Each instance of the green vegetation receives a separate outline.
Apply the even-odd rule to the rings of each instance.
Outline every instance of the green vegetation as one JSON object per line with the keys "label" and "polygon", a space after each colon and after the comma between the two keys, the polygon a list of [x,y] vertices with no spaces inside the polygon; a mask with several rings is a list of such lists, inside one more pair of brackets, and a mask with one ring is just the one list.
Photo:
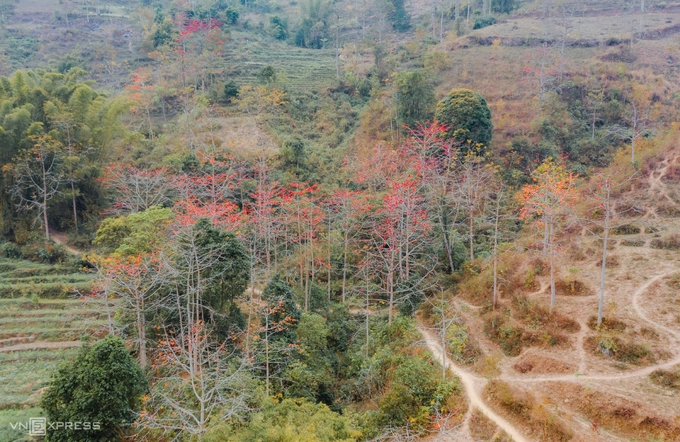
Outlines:
{"label": "green vegetation", "polygon": [[[118,435],[137,418],[135,412],[140,408],[140,400],[147,388],[147,379],[126,348],[124,342],[119,338],[108,336],[91,347],[85,344],[74,361],[64,362],[52,380],[40,403],[50,421],[55,422],[77,422],[90,423],[93,427],[87,432],[76,429],[66,429],[48,430],[47,441],[106,441],[119,439]],[[96,422],[100,428],[93,428]]]}
{"label": "green vegetation", "polygon": [[454,89],[441,101],[437,104],[435,119],[439,122],[448,126],[447,136],[460,143],[468,143],[473,147],[479,144],[487,147],[493,136],[493,124],[491,120],[491,112],[485,99],[481,94],[467,89]]}
{"label": "green vegetation", "polygon": [[415,127],[418,123],[422,124],[431,120],[433,116],[433,112],[434,104],[436,100],[433,87],[428,82],[425,76],[419,72],[399,72],[395,79],[395,85],[397,90],[398,116],[399,121],[404,125],[410,127]]}
{"label": "green vegetation", "polygon": [[255,414],[249,422],[241,428],[222,425],[215,426],[203,440],[208,441],[249,442],[253,441],[274,442],[350,442],[357,440],[361,433],[352,429],[352,425],[349,419],[332,412],[325,404],[316,404],[301,400],[284,399],[281,403],[271,399],[265,399],[259,412]]}
{"label": "green vegetation", "polygon": [[[490,378],[483,399],[520,431],[540,441],[568,441],[584,419],[616,437],[675,437],[680,429],[667,419],[626,405],[596,416],[597,396],[573,402],[571,384],[534,393],[493,379],[515,366],[522,377],[572,375],[575,367],[632,374],[620,379],[622,392],[635,380],[637,367],[675,357],[664,332],[677,328],[677,274],[640,292],[644,278],[675,264],[657,262],[680,248],[675,222],[680,178],[676,149],[679,94],[675,68],[678,11],[655,0],[628,6],[606,1],[582,3],[499,0],[406,3],[402,0],[335,1],[205,0],[0,1],[0,114],[0,422],[45,415],[52,419],[98,419],[107,425],[96,434],[52,433],[47,440],[115,440],[117,431],[138,440],[355,441],[496,437],[496,421],[461,425],[468,408],[461,382],[441,365],[435,343],[466,373]],[[599,326],[590,299],[599,284],[610,302]],[[678,386],[674,371],[654,370],[649,381],[671,390]],[[628,309],[634,292],[639,306],[661,327],[637,325],[637,309]],[[0,440],[26,436],[0,426]],[[606,255],[604,234],[614,235],[614,254]],[[94,338],[82,350],[73,347],[84,337]],[[582,228],[586,218],[599,228]]]}

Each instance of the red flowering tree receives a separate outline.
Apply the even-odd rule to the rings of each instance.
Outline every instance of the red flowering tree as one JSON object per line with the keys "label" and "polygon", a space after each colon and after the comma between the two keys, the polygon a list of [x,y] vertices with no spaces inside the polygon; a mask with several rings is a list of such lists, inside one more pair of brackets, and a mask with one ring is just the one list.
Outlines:
{"label": "red flowering tree", "polygon": [[154,99],[156,94],[151,75],[147,68],[138,68],[133,74],[129,83],[125,86],[126,94],[137,104],[130,109],[134,113],[141,111],[146,115],[149,136],[154,140],[154,134],[151,113],[153,109]]}
{"label": "red flowering tree", "polygon": [[547,158],[532,174],[533,183],[525,185],[517,197],[522,206],[519,219],[531,220],[536,227],[543,230],[544,240],[544,252],[548,254],[550,262],[550,282],[551,288],[550,311],[554,310],[555,298],[555,259],[558,252],[556,233],[559,225],[565,221],[571,210],[575,201],[574,184],[575,178],[573,174],[566,171],[563,166],[555,163],[551,158]]}
{"label": "red flowering tree", "polygon": [[423,196],[418,192],[418,180],[410,177],[404,180],[391,183],[389,192],[383,197],[381,206],[377,212],[372,225],[373,256],[380,262],[384,270],[381,276],[388,299],[389,320],[391,324],[394,304],[402,295],[395,290],[398,283],[410,283],[415,270],[421,266],[419,261],[430,239],[431,227]]}
{"label": "red flowering tree", "polygon": [[309,299],[311,286],[318,268],[315,264],[318,260],[318,255],[315,261],[314,246],[318,238],[319,229],[325,218],[323,210],[319,207],[316,195],[319,186],[305,183],[291,183],[281,196],[282,209],[286,225],[284,239],[287,249],[289,244],[295,246],[299,271],[299,281],[305,292],[305,310],[309,309]]}

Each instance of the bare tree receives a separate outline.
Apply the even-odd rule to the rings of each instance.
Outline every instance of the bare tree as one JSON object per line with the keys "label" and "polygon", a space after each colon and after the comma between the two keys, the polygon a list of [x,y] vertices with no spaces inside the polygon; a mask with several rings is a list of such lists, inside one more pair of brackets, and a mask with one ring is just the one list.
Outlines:
{"label": "bare tree", "polygon": [[493,217],[494,230],[493,241],[493,308],[496,309],[499,296],[498,283],[498,253],[499,231],[499,223],[501,219],[500,208],[501,202],[503,198],[504,188],[502,183],[499,183],[494,196],[494,201],[495,205]]}
{"label": "bare tree", "polygon": [[165,281],[160,260],[153,256],[145,256],[140,255],[123,259],[109,258],[95,263],[98,276],[94,289],[101,292],[101,297],[119,300],[118,306],[133,318],[136,330],[136,339],[138,346],[138,356],[139,364],[143,367],[147,367],[147,339],[146,335],[147,323],[146,319],[148,314],[157,310],[162,301],[158,296]]}
{"label": "bare tree", "polygon": [[203,321],[197,321],[191,326],[178,333],[166,332],[160,342],[152,367],[163,374],[153,381],[150,396],[141,417],[141,422],[147,429],[157,429],[173,441],[184,440],[188,438],[201,438],[208,431],[210,422],[233,418],[243,419],[249,411],[248,392],[252,387],[249,383],[248,365],[225,343],[215,343],[210,339],[211,334]]}
{"label": "bare tree", "polygon": [[12,175],[14,181],[9,189],[10,194],[17,202],[17,207],[20,211],[35,212],[34,223],[42,223],[45,231],[46,240],[50,239],[48,219],[48,205],[51,199],[60,192],[60,187],[66,180],[60,169],[62,161],[60,148],[62,146],[48,135],[30,137],[34,144],[33,148],[22,153],[14,160],[14,164],[6,166],[4,172]]}
{"label": "bare tree", "polygon": [[[633,211],[633,207],[622,208],[615,197],[623,188],[627,187],[634,178],[634,174],[620,179],[622,171],[618,170],[613,172],[601,172],[593,177],[591,187],[586,194],[595,206],[592,212],[598,215],[588,218],[588,223],[597,229],[591,229],[591,233],[596,234],[602,241],[602,255],[600,289],[598,304],[598,316],[597,323],[598,327],[602,324],[606,277],[608,247],[610,231],[615,228],[629,224],[631,220],[621,220],[622,216]],[[599,234],[600,228],[603,233]]]}
{"label": "bare tree", "polygon": [[550,261],[550,312],[552,313],[555,303],[555,260],[558,254],[556,234],[559,226],[572,215],[571,210],[575,199],[573,174],[567,173],[564,167],[553,162],[552,158],[547,158],[532,174],[535,183],[525,185],[518,197],[523,206],[519,218],[535,218],[539,227],[543,227],[545,233],[544,246],[548,253]]}
{"label": "bare tree", "polygon": [[651,113],[652,109],[649,98],[643,89],[639,88],[634,88],[626,109],[624,119],[628,126],[614,126],[609,128],[608,134],[613,135],[623,140],[629,141],[631,145],[631,163],[635,165],[635,153],[637,140],[649,134],[652,129],[652,122]]}
{"label": "bare tree", "polygon": [[470,260],[473,261],[475,257],[474,251],[475,229],[475,222],[476,218],[483,215],[485,211],[491,184],[494,178],[495,171],[492,166],[484,162],[484,158],[470,153],[462,161],[457,177],[454,191],[463,209],[466,213],[468,232],[468,243]]}
{"label": "bare tree", "polygon": [[171,204],[173,188],[172,181],[165,169],[147,170],[141,169],[131,165],[113,165],[106,169],[103,184],[114,193],[114,204],[110,210],[114,213],[135,213],[143,211],[153,206],[166,206]]}

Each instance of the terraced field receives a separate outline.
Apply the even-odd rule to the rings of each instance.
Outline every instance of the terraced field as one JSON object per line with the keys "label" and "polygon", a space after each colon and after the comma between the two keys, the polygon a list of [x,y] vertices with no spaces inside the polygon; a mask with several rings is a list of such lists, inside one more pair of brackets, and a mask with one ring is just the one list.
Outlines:
{"label": "terraced field", "polygon": [[314,50],[295,47],[287,44],[253,40],[251,35],[234,32],[231,39],[231,43],[225,54],[225,58],[228,68],[229,77],[233,78],[239,85],[258,84],[257,72],[265,66],[272,66],[276,69],[278,78],[289,89],[293,91],[309,91],[331,86],[336,76],[334,54],[334,50]]}
{"label": "terraced field", "polygon": [[25,430],[13,430],[10,423],[27,421],[31,417],[39,416],[41,411],[38,406],[41,394],[52,374],[63,360],[74,356],[81,344],[81,339],[102,333],[106,328],[107,322],[105,310],[97,301],[82,302],[79,293],[86,293],[90,286],[91,276],[66,265],[39,264],[20,260],[0,259],[0,441],[24,440]]}

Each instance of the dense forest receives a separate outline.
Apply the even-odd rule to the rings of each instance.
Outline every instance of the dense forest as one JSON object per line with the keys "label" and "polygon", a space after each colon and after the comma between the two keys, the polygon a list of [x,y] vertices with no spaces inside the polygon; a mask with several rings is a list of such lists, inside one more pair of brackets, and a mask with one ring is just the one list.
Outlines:
{"label": "dense forest", "polygon": [[[679,99],[677,59],[680,4],[651,1],[580,1],[226,0],[77,0],[22,2],[0,0],[0,361],[0,440],[93,441],[539,441],[667,441],[680,439],[678,280],[680,165],[677,143]],[[54,424],[37,434],[23,422],[41,417]]]}

